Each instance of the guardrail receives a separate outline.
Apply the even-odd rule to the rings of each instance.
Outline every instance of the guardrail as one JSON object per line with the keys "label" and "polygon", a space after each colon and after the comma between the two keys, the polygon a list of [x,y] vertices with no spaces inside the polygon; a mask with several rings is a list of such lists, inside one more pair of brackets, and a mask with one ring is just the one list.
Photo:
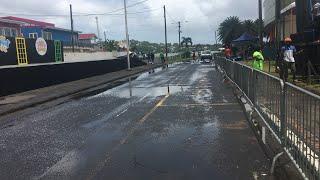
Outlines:
{"label": "guardrail", "polygon": [[320,179],[320,162],[319,158],[320,154],[320,96],[314,94],[287,82],[283,82],[281,79],[239,63],[222,58],[216,58],[216,64],[222,68],[226,74],[242,91],[248,98],[257,112],[259,113],[275,136],[278,141],[282,144],[284,150],[295,164],[304,177],[305,179],[318,180]]}

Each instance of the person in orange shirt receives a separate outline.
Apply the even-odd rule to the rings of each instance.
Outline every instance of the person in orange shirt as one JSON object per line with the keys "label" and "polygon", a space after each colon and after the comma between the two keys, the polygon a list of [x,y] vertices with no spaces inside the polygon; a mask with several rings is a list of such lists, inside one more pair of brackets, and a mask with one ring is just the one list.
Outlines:
{"label": "person in orange shirt", "polygon": [[228,60],[230,58],[232,53],[231,49],[227,46],[225,50],[225,56]]}

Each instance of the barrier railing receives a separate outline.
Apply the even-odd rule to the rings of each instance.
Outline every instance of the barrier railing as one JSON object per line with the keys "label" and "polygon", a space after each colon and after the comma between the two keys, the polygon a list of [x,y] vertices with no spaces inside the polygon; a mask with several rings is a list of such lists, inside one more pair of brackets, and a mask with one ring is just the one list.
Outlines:
{"label": "barrier railing", "polygon": [[276,137],[278,141],[282,144],[284,150],[292,160],[306,179],[316,180],[320,180],[320,163],[319,159],[320,153],[320,96],[314,94],[287,82],[285,84],[281,79],[239,63],[222,58],[216,58],[216,64],[222,68],[226,74],[242,91],[250,100],[253,106],[262,117]]}

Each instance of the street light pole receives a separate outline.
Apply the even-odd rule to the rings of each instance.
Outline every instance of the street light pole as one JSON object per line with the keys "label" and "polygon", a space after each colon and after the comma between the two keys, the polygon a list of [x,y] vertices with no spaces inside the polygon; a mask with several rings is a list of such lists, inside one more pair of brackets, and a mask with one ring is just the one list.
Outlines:
{"label": "street light pole", "polygon": [[99,42],[101,41],[100,31],[99,24],[98,17],[95,17],[96,20],[96,24],[98,36]]}
{"label": "street light pole", "polygon": [[179,20],[178,25],[179,31],[178,29],[179,33],[178,31],[179,35],[179,48],[181,44],[181,22]]}
{"label": "street light pole", "polygon": [[166,55],[166,61],[168,58],[168,52],[167,37],[167,29],[166,14],[166,8],[164,5],[164,16],[165,30],[165,49],[166,53],[165,51]]}
{"label": "street light pole", "polygon": [[127,56],[128,70],[131,70],[130,59],[130,45],[129,38],[128,29],[127,14],[126,0],[124,0],[124,4],[125,18],[125,29],[126,33],[127,49]]}
{"label": "street light pole", "polygon": [[262,11],[262,0],[258,0],[259,2],[258,1],[259,7],[259,40],[261,48],[262,48],[263,44],[263,26]]}
{"label": "street light pole", "polygon": [[105,46],[107,46],[107,42],[106,31],[104,31],[104,43],[105,51],[107,51],[107,47]]}

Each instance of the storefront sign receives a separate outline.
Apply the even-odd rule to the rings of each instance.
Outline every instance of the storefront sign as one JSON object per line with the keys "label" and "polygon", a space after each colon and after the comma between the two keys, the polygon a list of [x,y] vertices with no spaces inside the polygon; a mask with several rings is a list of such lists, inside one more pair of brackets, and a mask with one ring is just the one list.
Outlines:
{"label": "storefront sign", "polygon": [[0,36],[0,52],[2,52],[7,53],[10,46],[10,42],[11,44],[10,40],[6,39],[6,37],[4,36]]}
{"label": "storefront sign", "polygon": [[37,51],[39,55],[44,56],[47,52],[47,45],[46,41],[42,38],[38,38],[36,41],[35,45],[36,49],[36,51]]}

